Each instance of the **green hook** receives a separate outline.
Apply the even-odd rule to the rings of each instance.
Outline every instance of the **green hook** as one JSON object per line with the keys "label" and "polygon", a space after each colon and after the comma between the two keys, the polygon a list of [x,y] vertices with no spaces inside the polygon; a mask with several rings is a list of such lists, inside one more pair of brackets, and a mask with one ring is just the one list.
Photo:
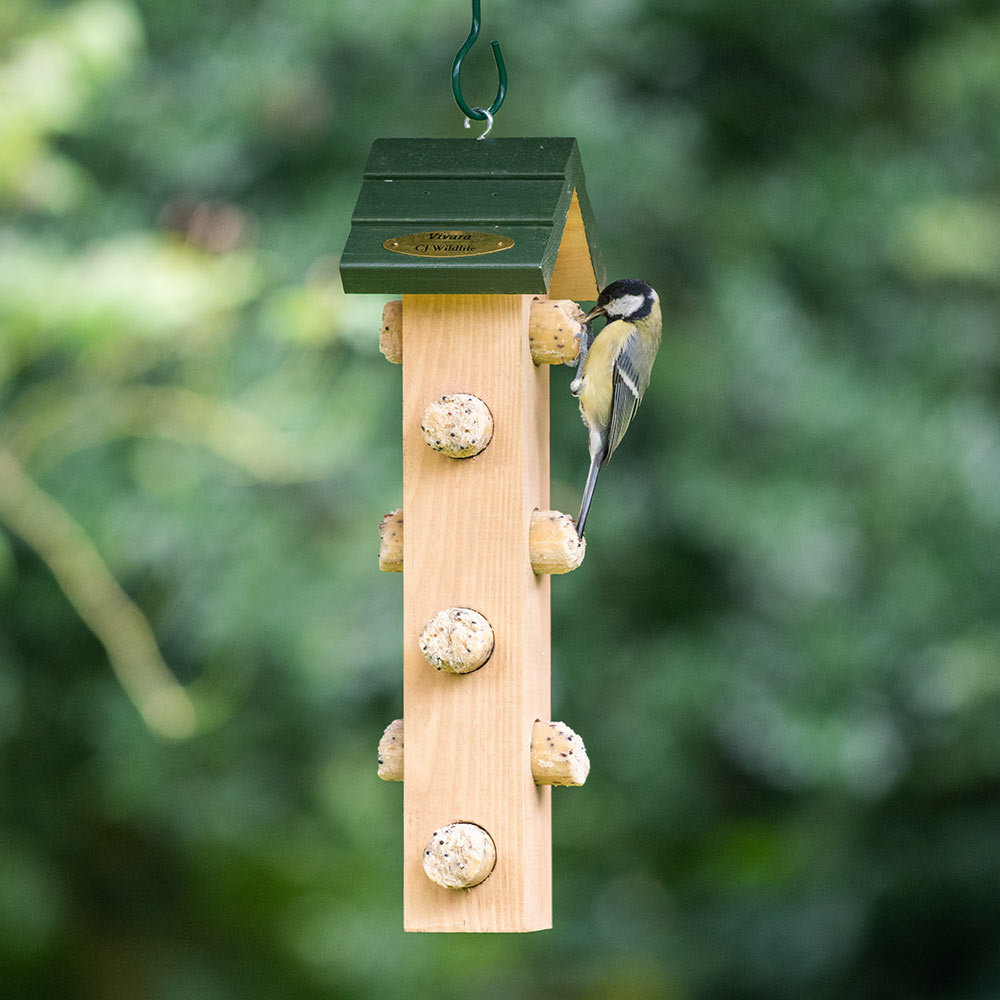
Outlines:
{"label": "green hook", "polygon": [[[478,38],[480,30],[480,0],[472,0],[472,26],[469,36],[456,55],[452,71],[452,87],[455,99],[459,107],[468,118],[480,121],[487,121],[487,109],[468,106],[463,97],[461,89],[460,76],[462,61]],[[490,42],[499,76],[499,83],[496,97],[488,112],[490,116],[495,115],[505,99],[507,86],[507,74],[499,43],[495,40]]]}

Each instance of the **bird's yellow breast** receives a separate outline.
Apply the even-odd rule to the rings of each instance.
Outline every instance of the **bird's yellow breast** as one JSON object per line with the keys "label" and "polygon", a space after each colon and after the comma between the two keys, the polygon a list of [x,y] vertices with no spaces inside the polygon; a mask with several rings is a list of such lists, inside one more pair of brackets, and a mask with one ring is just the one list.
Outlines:
{"label": "bird's yellow breast", "polygon": [[632,324],[620,320],[608,324],[595,339],[585,361],[579,398],[580,409],[586,423],[592,428],[598,425],[604,430],[610,421],[613,395],[612,369],[617,355],[634,331]]}

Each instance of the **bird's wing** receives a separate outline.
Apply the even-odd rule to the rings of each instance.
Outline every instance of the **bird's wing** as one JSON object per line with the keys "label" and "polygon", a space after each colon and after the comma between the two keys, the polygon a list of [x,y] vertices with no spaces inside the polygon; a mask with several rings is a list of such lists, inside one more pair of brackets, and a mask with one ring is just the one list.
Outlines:
{"label": "bird's wing", "polygon": [[623,349],[615,359],[612,376],[613,388],[611,415],[608,432],[606,456],[609,459],[623,437],[638,407],[644,387],[632,360]]}

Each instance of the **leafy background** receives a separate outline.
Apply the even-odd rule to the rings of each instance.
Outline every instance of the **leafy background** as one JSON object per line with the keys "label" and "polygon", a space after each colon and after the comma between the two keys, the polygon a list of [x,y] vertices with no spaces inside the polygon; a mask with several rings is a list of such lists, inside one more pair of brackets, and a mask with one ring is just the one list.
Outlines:
{"label": "leafy background", "polygon": [[[574,0],[491,0],[483,31],[502,40],[512,85],[495,134],[577,136],[611,276],[644,275],[662,292],[668,332],[645,405],[597,493],[585,566],[553,584],[554,706],[585,737],[595,767],[585,788],[554,796],[555,930],[528,936],[405,935],[401,929],[401,789],[374,778],[374,747],[383,726],[400,712],[401,581],[377,572],[375,524],[400,495],[400,378],[375,349],[381,299],[343,296],[336,269],[368,148],[375,136],[464,136],[447,84],[451,61],[469,26],[466,3],[95,0],[5,0],[0,15],[0,972],[4,996],[63,1000],[442,997],[729,998],[993,998],[1000,994],[1000,596],[996,583],[1000,496],[1000,14],[978,0]],[[562,370],[553,372],[553,505],[574,511],[585,470],[585,437]],[[484,42],[467,60],[465,94],[489,100],[496,79]]]}

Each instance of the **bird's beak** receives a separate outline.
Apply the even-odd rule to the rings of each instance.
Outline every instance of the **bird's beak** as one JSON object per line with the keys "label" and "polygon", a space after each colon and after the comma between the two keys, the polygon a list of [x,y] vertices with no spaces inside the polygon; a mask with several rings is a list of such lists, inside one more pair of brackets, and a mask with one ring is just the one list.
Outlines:
{"label": "bird's beak", "polygon": [[584,318],[584,322],[588,322],[597,317],[598,316],[608,316],[605,307],[601,306],[595,306]]}

